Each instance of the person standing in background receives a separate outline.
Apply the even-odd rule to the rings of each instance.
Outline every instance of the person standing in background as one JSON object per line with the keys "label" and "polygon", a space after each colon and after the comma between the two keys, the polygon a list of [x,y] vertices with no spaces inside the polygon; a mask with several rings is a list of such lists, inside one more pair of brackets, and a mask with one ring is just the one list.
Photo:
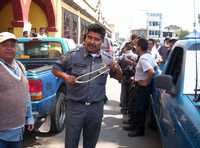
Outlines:
{"label": "person standing in background", "polygon": [[42,38],[43,38],[47,37],[46,30],[46,28],[44,27],[40,27],[39,32],[37,35],[37,37]]}
{"label": "person standing in background", "polygon": [[170,47],[169,46],[169,42],[170,38],[165,38],[164,43],[164,45],[159,48],[158,51],[162,58],[163,62],[164,64],[168,56],[168,51]]}
{"label": "person standing in background", "polygon": [[163,61],[162,58],[159,53],[157,48],[156,47],[156,41],[153,39],[148,39],[148,49],[149,51],[155,59],[156,63],[159,64]]}
{"label": "person standing in background", "polygon": [[27,31],[23,31],[23,37],[29,37],[29,32]]}
{"label": "person standing in background", "polygon": [[145,132],[145,117],[147,105],[149,101],[148,100],[150,97],[151,89],[150,85],[153,77],[154,76],[157,65],[154,58],[148,50],[148,42],[147,40],[143,38],[139,38],[137,41],[136,48],[136,50],[139,55],[140,56],[137,64],[135,70],[135,77],[134,81],[135,85],[132,97],[135,98],[129,101],[132,101],[128,104],[135,107],[134,115],[131,116],[135,118],[134,119],[132,125],[132,129],[130,133],[128,133],[128,136],[133,137],[140,136],[144,136]]}

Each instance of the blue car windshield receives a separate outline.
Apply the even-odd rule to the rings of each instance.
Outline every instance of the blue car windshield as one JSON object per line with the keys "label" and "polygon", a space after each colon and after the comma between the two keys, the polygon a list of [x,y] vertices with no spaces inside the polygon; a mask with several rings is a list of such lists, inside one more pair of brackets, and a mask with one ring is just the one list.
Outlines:
{"label": "blue car windshield", "polygon": [[[195,91],[196,77],[196,68],[195,53],[197,53],[193,50],[188,50],[186,53],[185,70],[184,68],[185,72],[184,80],[183,93],[186,94],[193,94],[195,93],[194,89]],[[200,50],[198,50],[197,55],[198,74],[198,80],[197,89],[200,89],[200,72],[199,74],[200,66]],[[198,93],[200,93],[199,91]]]}
{"label": "blue car windshield", "polygon": [[59,58],[63,52],[62,52],[63,50],[61,44],[59,42],[43,41],[36,41],[32,40],[34,41],[24,42],[18,42],[17,45],[17,49],[16,58],[19,59],[50,59]]}

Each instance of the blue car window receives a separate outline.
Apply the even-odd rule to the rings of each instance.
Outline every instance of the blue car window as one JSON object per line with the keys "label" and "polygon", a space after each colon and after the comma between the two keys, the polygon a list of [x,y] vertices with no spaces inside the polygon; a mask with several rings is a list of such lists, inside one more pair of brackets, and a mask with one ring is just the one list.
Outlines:
{"label": "blue car window", "polygon": [[200,44],[198,43],[196,44],[192,44],[188,49],[188,50],[192,50],[192,51],[196,50],[200,50]]}
{"label": "blue car window", "polygon": [[168,74],[172,76],[173,78],[174,85],[175,84],[176,84],[178,80],[181,70],[183,61],[183,49],[179,47],[176,47],[173,51],[172,55],[169,62],[168,66],[166,70],[166,74]]}

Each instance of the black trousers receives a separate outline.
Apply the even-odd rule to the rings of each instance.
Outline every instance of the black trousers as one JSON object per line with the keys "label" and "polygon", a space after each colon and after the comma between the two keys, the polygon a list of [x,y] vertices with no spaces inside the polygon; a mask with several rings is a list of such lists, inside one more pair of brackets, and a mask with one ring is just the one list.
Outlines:
{"label": "black trousers", "polygon": [[132,126],[136,127],[138,129],[144,130],[145,128],[145,115],[147,108],[149,100],[148,102],[148,100],[150,97],[150,86],[142,86],[136,83],[131,97],[132,97],[129,101],[128,108],[128,112],[130,121],[132,124]]}
{"label": "black trousers", "polygon": [[132,81],[129,79],[134,75],[134,71],[129,70],[125,70],[124,72],[123,70],[123,77],[121,85],[121,93],[120,100],[121,112],[122,114],[126,114],[128,109],[128,104],[130,96],[132,84]]}

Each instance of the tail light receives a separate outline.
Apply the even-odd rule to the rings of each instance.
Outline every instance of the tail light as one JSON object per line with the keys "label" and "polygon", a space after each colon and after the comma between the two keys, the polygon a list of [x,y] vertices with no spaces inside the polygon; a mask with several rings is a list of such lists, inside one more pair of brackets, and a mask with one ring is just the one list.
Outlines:
{"label": "tail light", "polygon": [[29,89],[31,97],[31,98],[33,101],[37,101],[42,99],[42,81],[40,80],[29,80]]}

